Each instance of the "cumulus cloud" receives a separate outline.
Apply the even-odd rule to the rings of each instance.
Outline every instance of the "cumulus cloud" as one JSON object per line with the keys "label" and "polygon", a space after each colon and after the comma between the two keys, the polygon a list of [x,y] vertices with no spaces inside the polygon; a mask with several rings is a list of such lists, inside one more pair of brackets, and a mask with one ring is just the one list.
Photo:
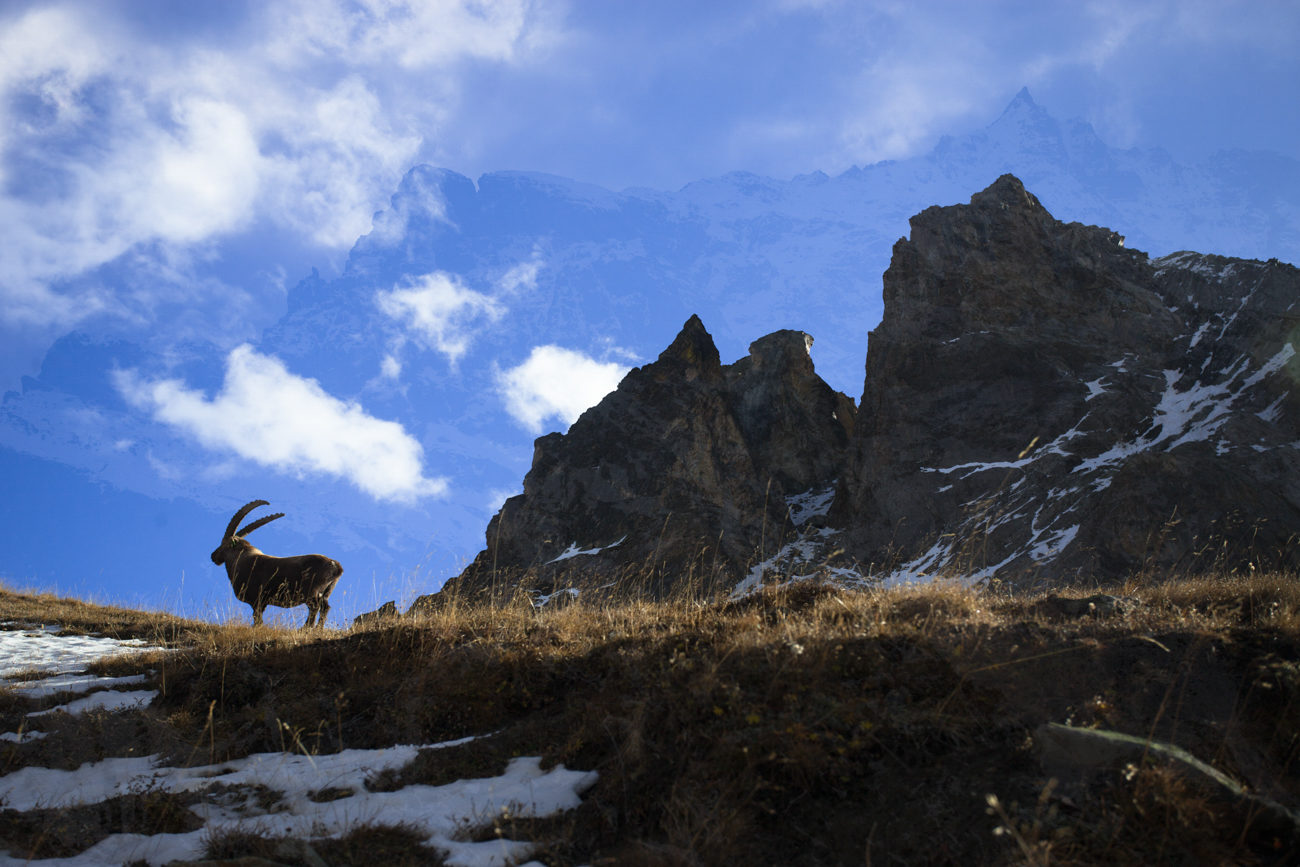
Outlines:
{"label": "cumulus cloud", "polygon": [[587,409],[597,403],[618,385],[630,368],[615,362],[602,362],[575,351],[552,345],[534,347],[527,359],[519,366],[499,371],[496,376],[497,389],[512,417],[532,433],[541,433],[547,419],[557,419],[565,425],[571,424]]}
{"label": "cumulus cloud", "polygon": [[399,423],[373,418],[359,404],[342,401],[326,393],[315,380],[293,375],[277,358],[261,355],[245,344],[229,353],[223,388],[211,399],[176,379],[146,380],[133,371],[114,371],[115,388],[135,407],[152,412],[155,419],[186,432],[207,448],[237,455],[280,472],[295,474],[318,473],[344,478],[375,499],[408,502],[446,492],[447,485],[444,479],[424,477],[422,447]]}
{"label": "cumulus cloud", "polygon": [[383,313],[400,322],[426,346],[442,353],[454,364],[467,350],[477,329],[502,317],[507,309],[492,297],[466,287],[456,276],[442,272],[434,272],[408,281],[402,288],[376,292],[375,303]]}
{"label": "cumulus cloud", "polygon": [[101,4],[70,4],[0,13],[0,231],[7,239],[0,251],[0,324],[70,326],[91,313],[115,308],[111,291],[69,287],[68,282],[145,245],[193,246],[219,240],[259,222],[292,232],[307,243],[343,250],[365,231],[403,172],[417,160],[458,100],[458,79],[465,63],[514,63],[537,40],[540,26],[524,0],[409,2],[391,0],[271,0],[238,23],[241,38],[216,38],[184,25],[160,39],[139,19],[133,25]]}

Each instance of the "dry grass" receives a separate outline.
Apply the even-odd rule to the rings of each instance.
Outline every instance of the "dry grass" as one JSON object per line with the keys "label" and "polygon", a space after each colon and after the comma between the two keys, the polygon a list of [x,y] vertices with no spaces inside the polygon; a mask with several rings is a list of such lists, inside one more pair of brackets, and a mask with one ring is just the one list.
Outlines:
{"label": "dry grass", "polygon": [[[205,846],[207,858],[214,862],[295,865],[306,865],[324,863],[332,865],[366,865],[383,864],[387,867],[436,867],[445,863],[440,853],[423,845],[423,835],[417,830],[398,825],[374,825],[361,826],[342,838],[308,843],[291,839],[268,837],[242,832],[227,832],[210,836]],[[239,859],[261,859],[243,862]]]}
{"label": "dry grass", "polygon": [[32,810],[25,813],[0,809],[0,826],[5,828],[4,838],[11,852],[32,860],[73,857],[111,834],[120,833],[156,834],[189,832],[202,827],[202,822],[188,807],[197,801],[197,796],[151,791],[113,798],[97,804],[69,808]]}
{"label": "dry grass", "polygon": [[43,592],[14,592],[0,583],[0,623],[38,624],[58,624],[73,634],[100,634],[119,639],[143,639],[150,642],[169,646],[181,640],[189,641],[194,634],[217,629],[212,624],[177,617],[164,612],[148,611],[96,604]]}
{"label": "dry grass", "polygon": [[[1036,864],[1295,864],[1300,840],[1252,836],[1251,817],[1160,766],[1110,770],[1052,783],[1035,757],[1031,732],[1047,720],[1099,727],[1176,743],[1248,786],[1295,809],[1300,798],[1300,583],[1288,575],[1222,576],[1161,582],[1138,580],[1101,591],[1132,600],[1112,610],[1104,604],[1078,613],[1047,594],[979,592],[950,582],[862,593],[808,583],[770,590],[738,602],[613,600],[535,612],[525,604],[459,605],[379,627],[313,633],[243,626],[167,625],[160,632],[181,649],[148,661],[161,696],[134,724],[141,748],[197,765],[277,748],[309,752],[439,741],[496,731],[461,747],[424,753],[405,768],[367,781],[374,790],[498,773],[514,755],[533,754],[601,775],[580,808],[550,820],[499,819],[492,832],[537,840],[549,864]],[[75,754],[86,733],[70,732],[10,751],[9,766],[50,759],[52,750]],[[363,863],[366,843],[328,844],[328,863]],[[402,829],[377,829],[374,844],[401,846]],[[97,631],[86,608],[53,601]],[[260,854],[259,843],[229,841],[231,853]],[[104,608],[114,625],[132,622],[126,613]],[[30,610],[24,617],[48,622],[59,615]],[[422,851],[406,863],[436,863]],[[1061,591],[1075,600],[1096,591]]]}

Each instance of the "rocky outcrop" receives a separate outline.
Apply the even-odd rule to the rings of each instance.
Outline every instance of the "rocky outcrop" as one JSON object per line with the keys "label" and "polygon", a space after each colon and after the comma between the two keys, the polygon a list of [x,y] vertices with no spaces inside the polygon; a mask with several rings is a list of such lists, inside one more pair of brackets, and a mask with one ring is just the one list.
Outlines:
{"label": "rocky outcrop", "polygon": [[726,367],[699,317],[692,316],[669,347],[651,364],[632,370],[615,391],[581,416],[567,433],[539,437],[522,494],[508,500],[488,525],[485,549],[449,589],[472,593],[504,582],[511,586],[528,570],[544,591],[561,575],[567,580],[640,582],[650,594],[670,593],[682,582],[707,587],[736,581],[767,547],[776,548],[790,527],[788,497],[834,484],[852,431],[855,408],[851,399],[834,391],[816,375],[809,353],[812,338],[799,331],[779,331],[753,342],[748,356]]}
{"label": "rocky outcrop", "polygon": [[884,317],[869,337],[863,397],[858,408],[815,375],[802,332],[779,331],[753,343],[749,356],[725,368],[700,320],[694,316],[657,362],[631,372],[617,391],[582,416],[567,433],[540,438],[522,496],[510,499],[488,527],[488,548],[452,586],[482,589],[504,570],[534,570],[549,591],[560,573],[642,581],[649,593],[665,593],[680,585],[750,587],[768,578],[817,573],[855,582],[893,581],[940,575],[1024,585],[1100,581],[1142,572],[1300,568],[1300,400],[1293,390],[1300,373],[1300,273],[1293,266],[1183,252],[1152,261],[1107,229],[1057,221],[1016,178],[1006,174],[965,205],[929,208],[911,219],[911,236],[897,241],[884,281]]}
{"label": "rocky outcrop", "polygon": [[1009,174],[961,206],[930,208],[911,219],[911,237],[897,242],[884,282],[885,316],[870,336],[861,414],[831,518],[852,555],[898,577],[946,572],[977,578],[1053,582],[1121,577],[1149,567],[1184,569],[1296,566],[1298,553],[1292,538],[1300,528],[1300,402],[1293,393],[1300,276],[1292,266],[1182,253],[1151,261],[1107,229],[1058,222]]}
{"label": "rocky outcrop", "polygon": [[1214,804],[1235,814],[1246,839],[1265,850],[1294,852],[1300,845],[1300,815],[1273,799],[1247,789],[1227,775],[1176,745],[1106,730],[1045,722],[1036,729],[1033,737],[1044,773],[1064,784],[1067,791],[1080,789],[1090,783],[1131,773],[1138,768],[1158,766],[1192,784]]}

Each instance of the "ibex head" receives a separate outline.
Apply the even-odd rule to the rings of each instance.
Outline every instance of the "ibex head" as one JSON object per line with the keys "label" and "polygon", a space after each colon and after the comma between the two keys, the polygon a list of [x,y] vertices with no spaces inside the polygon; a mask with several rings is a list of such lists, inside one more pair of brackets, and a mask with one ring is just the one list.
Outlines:
{"label": "ibex head", "polygon": [[228,558],[233,559],[234,555],[242,551],[255,550],[243,537],[260,527],[274,520],[284,516],[284,513],[278,513],[263,517],[243,527],[236,532],[236,528],[241,520],[251,511],[260,506],[269,505],[267,500],[256,500],[246,504],[237,511],[227,527],[221,543],[211,554],[211,561],[218,566],[226,563]]}

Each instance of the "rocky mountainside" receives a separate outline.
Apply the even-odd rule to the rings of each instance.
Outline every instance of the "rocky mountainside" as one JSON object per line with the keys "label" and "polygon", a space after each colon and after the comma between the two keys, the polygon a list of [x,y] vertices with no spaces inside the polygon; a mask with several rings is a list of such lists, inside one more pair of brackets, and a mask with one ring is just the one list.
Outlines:
{"label": "rocky mountainside", "polygon": [[858,409],[815,376],[802,332],[779,331],[752,344],[750,357],[724,368],[702,323],[694,316],[658,361],[637,370],[565,434],[541,437],[521,495],[510,500],[488,527],[487,548],[452,587],[480,588],[505,571],[541,567],[544,589],[564,578],[622,580],[651,568],[654,593],[701,578],[746,587],[766,579],[819,571],[859,582],[944,574],[1020,583],[1089,581],[1122,577],[1149,567],[1177,569],[1296,567],[1300,557],[1300,401],[1292,390],[1300,370],[1293,346],[1300,328],[1300,271],[1289,265],[1182,252],[1152,260],[1109,229],[1056,221],[1015,176],[1005,175],[965,205],[929,208],[911,219],[911,237],[897,241],[884,280],[884,318],[869,337],[863,395]]}
{"label": "rocky mountainside", "polygon": [[885,317],[870,337],[860,421],[832,514],[847,549],[859,559],[911,573],[957,571],[973,577],[1055,581],[1121,577],[1148,566],[1171,568],[1295,566],[1300,561],[1293,537],[1300,529],[1300,405],[1292,389],[1299,372],[1293,344],[1300,317],[1300,273],[1292,266],[1181,252],[1152,261],[1106,229],[1057,222],[1014,176],[1004,176],[965,206],[928,209],[912,219],[911,237],[897,243],[885,278]]}
{"label": "rocky mountainside", "polygon": [[839,475],[853,428],[854,402],[818,378],[808,352],[813,338],[802,332],[782,330],[754,341],[747,356],[726,367],[700,318],[692,315],[671,345],[652,363],[631,371],[615,391],[579,418],[566,433],[539,437],[522,494],[508,499],[487,528],[487,547],[450,587],[453,592],[514,583],[529,569],[543,593],[555,586],[556,577],[643,582],[648,593],[668,593],[684,580],[703,587],[734,580],[763,548],[765,538],[776,548],[789,524],[789,500],[821,490],[824,500]]}

